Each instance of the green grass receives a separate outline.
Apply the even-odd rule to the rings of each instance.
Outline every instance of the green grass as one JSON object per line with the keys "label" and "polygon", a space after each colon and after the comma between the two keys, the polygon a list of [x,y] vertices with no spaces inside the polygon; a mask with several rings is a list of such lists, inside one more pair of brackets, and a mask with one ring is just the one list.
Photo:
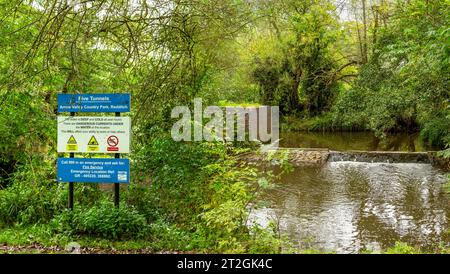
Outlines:
{"label": "green grass", "polygon": [[388,249],[383,253],[386,254],[432,254],[436,253],[441,254],[450,254],[450,249],[449,247],[439,246],[436,247],[437,252],[427,252],[420,249],[420,247],[415,247],[411,246],[406,243],[402,242],[396,242],[396,244],[392,247]]}
{"label": "green grass", "polygon": [[[204,253],[206,250],[190,250],[173,248],[169,248],[171,239],[165,238],[161,238],[157,235],[148,239],[134,240],[110,240],[86,236],[74,236],[52,233],[52,228],[48,225],[35,225],[31,226],[18,226],[0,229],[0,253],[12,253],[16,254],[27,253],[67,253],[65,248],[68,243],[75,242],[79,244],[83,253],[156,253],[160,252],[165,253]],[[421,250],[420,248],[411,246],[406,243],[398,242],[394,246],[381,252],[383,254],[425,254],[430,253]],[[294,251],[294,253],[307,254],[333,254],[336,252],[326,252],[312,248]],[[445,254],[450,254],[450,249],[447,247],[437,247],[438,253]],[[360,252],[364,254],[372,254],[373,252],[367,250]],[[12,248],[10,250],[1,247],[3,245]],[[289,253],[293,252],[290,249]]]}
{"label": "green grass", "polygon": [[450,193],[450,174],[449,177],[449,182],[446,183],[446,185],[445,183],[443,187],[444,191],[448,193],[449,195]]}
{"label": "green grass", "polygon": [[[174,244],[166,243],[167,239],[162,239],[159,237],[149,237],[148,239],[128,240],[110,240],[88,236],[70,235],[61,234],[52,232],[52,228],[48,225],[21,226],[17,226],[9,228],[0,229],[0,245],[4,245],[16,248],[20,251],[13,253],[29,253],[38,252],[37,247],[41,247],[45,253],[55,250],[61,252],[65,252],[65,248],[68,243],[75,242],[80,244],[81,248],[87,248],[92,249],[92,252],[107,252],[126,251],[130,253],[137,251],[151,253],[163,251],[168,252],[175,251],[175,249],[163,249]],[[178,251],[186,252],[188,250],[176,250]],[[0,249],[1,254],[3,249]]]}

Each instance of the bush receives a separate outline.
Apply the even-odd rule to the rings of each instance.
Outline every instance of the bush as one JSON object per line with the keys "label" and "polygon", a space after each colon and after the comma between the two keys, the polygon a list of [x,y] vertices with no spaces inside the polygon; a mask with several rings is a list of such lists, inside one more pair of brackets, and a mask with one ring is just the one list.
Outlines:
{"label": "bush", "polygon": [[449,58],[448,41],[450,33],[446,24],[435,24],[435,22],[448,22],[448,4],[444,1],[434,1],[429,5],[423,5],[423,1],[408,1],[408,4],[394,6],[391,24],[380,31],[377,41],[373,44],[372,53],[367,63],[361,66],[358,76],[351,90],[340,93],[333,112],[337,123],[347,127],[361,127],[372,130],[380,137],[394,131],[403,131],[414,132],[419,131],[419,125],[425,126],[423,137],[436,145],[443,146],[442,137],[447,133],[443,131],[449,127],[449,120],[438,118],[433,120],[439,113],[448,112],[449,84]]}
{"label": "bush", "polygon": [[365,110],[366,106],[365,98],[366,98],[365,92],[361,89],[357,88],[343,91],[339,94],[335,104],[332,110],[334,123],[335,123],[341,127],[351,129],[368,129],[367,125],[368,121],[368,116]]}
{"label": "bush", "polygon": [[[201,211],[201,205],[208,202],[211,192],[208,186],[208,180],[211,175],[204,170],[204,166],[220,161],[224,157],[225,149],[221,143],[184,143],[174,141],[170,138],[158,138],[153,140],[147,145],[139,149],[139,153],[134,156],[135,163],[134,176],[137,184],[148,185],[148,192],[142,189],[131,189],[132,195],[127,195],[127,201],[134,205],[151,220],[151,210],[156,207],[160,213],[166,217],[167,221],[181,223],[193,227],[193,221]],[[146,201],[135,195],[145,194],[150,201]],[[145,203],[155,202],[153,207]],[[217,170],[213,173],[216,174],[221,171]],[[145,181],[151,178],[151,182]]]}
{"label": "bush", "polygon": [[53,187],[37,186],[24,183],[14,183],[13,185],[0,191],[0,224],[6,225],[10,225],[15,223],[26,224],[44,223],[51,219],[55,213],[61,210],[65,206],[64,193],[65,190],[59,186]]}
{"label": "bush", "polygon": [[356,86],[354,89],[341,93],[333,109],[333,115],[334,123],[341,128],[363,130],[371,130],[378,136],[382,136],[389,132],[400,131],[412,132],[417,130],[417,121],[416,117],[417,99],[409,91],[399,89],[392,87],[382,87],[375,91],[368,89],[370,88]]}
{"label": "bush", "polygon": [[161,220],[157,220],[149,226],[149,232],[151,239],[151,244],[155,249],[160,250],[171,250],[184,251],[193,249],[192,241],[193,233],[180,228],[176,225],[165,222]]}
{"label": "bush", "polygon": [[29,164],[31,155],[43,155],[52,150],[56,127],[53,118],[53,111],[49,108],[42,95],[45,92],[23,92],[15,91],[0,94],[2,101],[0,107],[0,187],[8,185],[14,172],[16,172],[18,167]]}
{"label": "bush", "polygon": [[443,148],[450,140],[450,119],[447,117],[440,116],[442,117],[437,117],[431,120],[425,124],[420,134],[421,139],[426,142],[431,146]]}
{"label": "bush", "polygon": [[[255,196],[256,192],[255,185],[258,180],[258,174],[255,169],[240,165],[232,158],[239,149],[233,147],[225,146],[221,143],[185,143],[175,142],[169,138],[159,137],[153,139],[145,146],[138,150],[138,154],[134,155],[135,163],[135,185],[131,186],[123,196],[127,204],[131,205],[150,222],[150,236],[155,238],[159,245],[163,244],[179,250],[191,249],[212,252],[245,252],[250,250],[254,251],[272,247],[250,237],[246,223],[248,206]],[[148,182],[150,175],[152,180]]]}
{"label": "bush", "polygon": [[[32,159],[29,159],[27,163],[15,168],[16,172],[12,175],[9,186],[0,190],[0,224],[6,225],[17,224],[25,224],[46,223],[67,206],[68,186],[64,183],[56,183],[54,160],[36,156]],[[107,195],[100,190],[98,184],[79,184],[75,184],[74,198],[76,203],[83,205],[94,205]]]}
{"label": "bush", "polygon": [[309,130],[314,131],[328,131],[339,130],[342,128],[335,128],[333,118],[331,113],[326,113],[326,114],[312,118],[311,125],[309,126]]}
{"label": "bush", "polygon": [[141,185],[131,184],[128,188],[126,192],[123,193],[123,199],[127,205],[131,206],[135,209],[146,218],[147,222],[150,223],[154,222],[160,219],[163,215],[159,206],[159,195],[153,191],[150,187]]}
{"label": "bush", "polygon": [[390,248],[386,251],[386,254],[414,254],[421,253],[421,252],[413,247],[412,247],[405,243],[401,242],[396,242],[394,247]]}
{"label": "bush", "polygon": [[73,211],[67,210],[55,217],[51,222],[56,231],[61,232],[70,232],[74,234],[82,235],[95,236],[108,239],[138,238],[144,236],[148,230],[148,226],[145,217],[136,211],[133,207],[122,205],[117,209],[112,202],[105,201],[97,205],[88,208],[84,207],[75,207]]}

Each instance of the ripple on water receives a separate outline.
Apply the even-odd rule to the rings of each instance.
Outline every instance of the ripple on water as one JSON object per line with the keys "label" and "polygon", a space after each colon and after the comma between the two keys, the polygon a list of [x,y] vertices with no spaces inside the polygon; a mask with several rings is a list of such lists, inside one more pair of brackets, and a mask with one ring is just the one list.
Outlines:
{"label": "ripple on water", "polygon": [[263,199],[270,201],[270,207],[253,210],[250,217],[250,221],[265,226],[271,220],[278,222],[282,231],[286,233],[303,248],[317,248],[340,253],[354,253],[366,248],[377,251],[393,246],[396,241],[403,241],[427,250],[440,243],[449,244],[449,231],[450,208],[449,197],[443,192],[442,185],[448,180],[444,173],[428,164],[406,163],[397,163],[393,164],[383,163],[342,162],[330,162],[321,167],[305,167],[297,168],[291,173],[283,175],[275,188],[264,195]]}

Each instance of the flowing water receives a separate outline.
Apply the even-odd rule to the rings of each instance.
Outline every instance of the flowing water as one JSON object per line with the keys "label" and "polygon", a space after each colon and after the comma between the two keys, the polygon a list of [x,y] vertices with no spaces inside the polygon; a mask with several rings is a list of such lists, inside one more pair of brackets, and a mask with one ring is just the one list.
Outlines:
{"label": "flowing water", "polygon": [[276,183],[274,188],[264,194],[262,200],[269,202],[268,206],[253,210],[249,220],[265,226],[271,221],[279,224],[280,230],[288,235],[293,242],[303,249],[312,248],[341,253],[356,253],[364,250],[379,251],[394,246],[396,241],[402,241],[426,251],[435,251],[439,245],[449,246],[450,240],[450,195],[444,191],[443,186],[448,180],[445,172],[426,163],[392,163],[340,161],[334,162],[330,161],[322,166],[297,167],[293,172],[283,175]]}

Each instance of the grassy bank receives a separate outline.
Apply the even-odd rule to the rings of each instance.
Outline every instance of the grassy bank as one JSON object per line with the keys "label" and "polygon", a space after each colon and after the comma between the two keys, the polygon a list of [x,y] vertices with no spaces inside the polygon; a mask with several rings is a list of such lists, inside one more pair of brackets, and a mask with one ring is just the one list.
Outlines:
{"label": "grassy bank", "polygon": [[[110,240],[87,236],[81,236],[52,233],[52,228],[48,225],[35,225],[31,226],[18,226],[0,230],[0,253],[14,254],[27,253],[25,254],[36,253],[38,254],[43,253],[52,254],[78,252],[75,248],[79,246],[79,253],[87,254],[91,253],[96,254],[151,254],[156,253],[171,254],[210,253],[216,253],[214,250],[208,250],[191,248],[174,244],[178,239],[176,233],[171,235],[171,238],[164,236],[168,232],[162,230],[151,237],[146,239]],[[398,242],[393,246],[381,251],[362,250],[360,253],[365,254],[381,253],[382,254],[450,254],[450,248],[443,246],[436,246],[433,251],[425,251],[418,247],[414,247],[402,242]],[[335,253],[316,249],[301,249],[289,248],[283,250],[282,253],[310,254],[314,254]]]}

